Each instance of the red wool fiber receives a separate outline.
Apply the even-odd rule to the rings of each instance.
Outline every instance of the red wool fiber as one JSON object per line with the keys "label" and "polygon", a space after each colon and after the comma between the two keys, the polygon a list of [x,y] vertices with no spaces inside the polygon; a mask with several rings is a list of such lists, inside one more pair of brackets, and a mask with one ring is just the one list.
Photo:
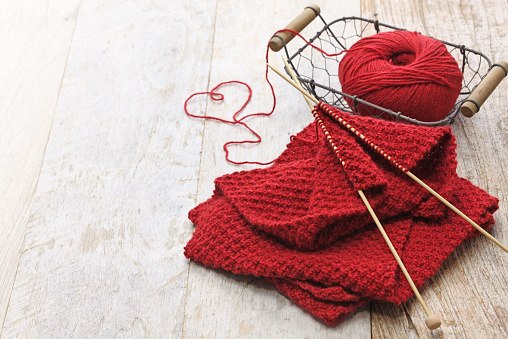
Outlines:
{"label": "red wool fiber", "polygon": [[[343,92],[396,112],[400,112],[404,115],[422,121],[429,122],[441,120],[451,111],[460,93],[462,85],[462,74],[455,60],[442,42],[415,32],[403,31],[392,31],[377,34],[363,38],[353,45],[346,53],[339,65],[339,78]],[[360,115],[378,115],[383,113],[365,105],[359,105],[357,109]],[[353,107],[353,100],[347,99],[349,105]]]}
{"label": "red wool fiber", "polygon": [[[271,167],[227,174],[216,179],[213,196],[190,211],[189,218],[197,226],[185,249],[185,256],[204,265],[240,274],[264,278],[300,306],[329,325],[333,325],[367,302],[374,300],[401,304],[414,294],[379,231],[374,224],[357,192],[363,190],[417,287],[421,287],[439,268],[442,262],[463,242],[479,234],[474,228],[417,184],[393,164],[391,160],[403,165],[486,230],[494,223],[493,213],[498,207],[498,200],[456,174],[455,139],[449,127],[435,127],[415,126],[348,114],[321,103],[314,109],[328,131],[328,136],[311,124],[298,134]],[[390,161],[367,145],[367,138],[361,138],[328,116],[327,111],[333,112],[391,156]],[[328,141],[329,136],[341,147],[339,155],[346,165],[341,164]]]}

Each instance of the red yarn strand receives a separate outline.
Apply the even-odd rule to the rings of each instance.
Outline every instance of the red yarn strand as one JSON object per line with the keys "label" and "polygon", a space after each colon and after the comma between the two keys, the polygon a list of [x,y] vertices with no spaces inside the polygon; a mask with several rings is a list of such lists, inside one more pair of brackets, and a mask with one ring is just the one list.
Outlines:
{"label": "red yarn strand", "polygon": [[[268,77],[268,66],[265,66],[265,79],[270,88],[273,100],[273,105],[270,112],[261,112],[249,114],[239,119],[237,117],[246,107],[249,103],[252,97],[252,88],[245,82],[235,80],[222,82],[209,91],[195,93],[188,97],[184,104],[184,108],[185,112],[188,116],[196,118],[213,120],[234,125],[238,124],[243,126],[254,135],[255,140],[242,140],[226,142],[223,146],[226,161],[238,165],[248,164],[265,165],[271,165],[275,160],[269,162],[247,161],[234,161],[229,158],[229,153],[228,146],[234,144],[256,144],[262,141],[261,136],[248,125],[244,120],[251,117],[258,116],[269,116],[274,113],[276,106],[276,96],[273,86]],[[231,120],[210,116],[202,116],[193,114],[188,111],[187,105],[195,96],[208,95],[213,101],[220,101],[224,100],[224,95],[216,91],[221,87],[230,84],[238,84],[246,87],[249,93],[248,97],[239,110],[234,113]],[[273,35],[283,32],[289,32],[299,37],[308,45],[326,55],[330,57],[337,56],[345,52],[345,50],[334,54],[330,54],[318,47],[312,44],[297,32],[293,30],[283,29],[278,31]],[[291,140],[298,140],[304,142],[308,142],[312,143],[317,141],[317,126],[316,129],[316,137],[314,141],[296,136],[291,136]],[[267,45],[265,58],[267,64],[269,59],[269,46]]]}

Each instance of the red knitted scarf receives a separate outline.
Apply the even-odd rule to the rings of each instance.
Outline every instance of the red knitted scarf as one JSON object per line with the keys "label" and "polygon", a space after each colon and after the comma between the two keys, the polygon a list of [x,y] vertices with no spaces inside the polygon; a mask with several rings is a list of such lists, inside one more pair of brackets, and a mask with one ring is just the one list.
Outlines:
{"label": "red knitted scarf", "polygon": [[[279,158],[268,168],[233,173],[216,179],[216,187],[212,197],[189,212],[189,217],[197,228],[185,248],[186,257],[212,267],[224,269],[234,273],[263,277],[302,307],[332,326],[345,315],[371,300],[387,301],[399,304],[414,294],[357,193],[360,189],[364,191],[415,283],[419,287],[436,272],[444,259],[464,241],[478,234],[475,229],[441,203],[358,137],[326,115],[323,110],[332,109],[392,157],[390,161],[396,161],[412,172],[483,227],[487,228],[494,223],[492,214],[498,207],[498,200],[456,175],[455,140],[449,127],[434,128],[399,124],[366,117],[352,116],[321,104],[316,109],[339,149],[340,161],[329,145],[325,135],[311,124],[298,134]],[[319,141],[314,144],[303,141],[315,138],[317,132]]]}

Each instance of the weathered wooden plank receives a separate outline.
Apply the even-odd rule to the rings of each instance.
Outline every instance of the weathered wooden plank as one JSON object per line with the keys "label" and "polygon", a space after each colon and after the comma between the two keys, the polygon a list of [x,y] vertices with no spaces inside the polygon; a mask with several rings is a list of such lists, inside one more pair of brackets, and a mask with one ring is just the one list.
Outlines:
{"label": "weathered wooden plank", "polygon": [[62,79],[79,6],[79,0],[66,1],[56,0],[38,1],[24,0],[14,2],[4,1],[0,3],[0,45],[2,49],[0,53],[0,237],[0,336],[13,284],[32,200],[37,184]]}
{"label": "weathered wooden plank", "polygon": [[[385,304],[373,304],[372,333],[374,338],[406,338],[410,335],[423,337],[492,338],[507,337],[508,313],[505,305],[508,298],[506,283],[508,275],[506,254],[485,238],[481,237],[467,243],[448,258],[436,275],[424,286],[422,295],[431,309],[443,317],[443,328],[430,333],[424,325],[425,314],[414,298],[404,305],[408,315],[403,309]],[[494,61],[507,59],[508,41],[506,35],[508,8],[505,1],[448,1],[444,2],[426,1],[419,2],[362,0],[362,15],[446,40],[471,47],[484,53]],[[508,192],[508,183],[504,168],[508,163],[508,157],[505,151],[508,139],[506,109],[508,102],[508,83],[506,79],[486,103],[480,112],[471,119],[461,118],[452,127],[457,137],[458,173],[500,199],[500,210],[495,214],[496,223],[491,232],[497,239],[506,244],[508,240],[507,200]]]}
{"label": "weathered wooden plank", "polygon": [[[191,262],[188,291],[185,308],[184,338],[204,337],[291,338],[325,338],[329,337],[370,338],[370,313],[368,307],[336,327],[330,328],[306,313],[264,281],[250,277],[236,276]],[[282,28],[309,4],[302,1],[253,2],[221,1],[218,4],[210,82],[210,88],[223,81],[236,79],[250,83],[254,90],[253,101],[244,114],[270,111],[272,101],[268,86],[264,80],[266,46],[272,34]],[[265,162],[275,159],[284,149],[291,134],[295,134],[313,120],[304,99],[297,92],[274,74],[270,75],[277,94],[277,109],[272,117],[252,118],[248,123],[264,137],[262,143],[254,147],[230,147],[232,160],[241,161],[248,160]],[[204,134],[202,158],[198,191],[198,203],[208,199],[213,191],[213,180],[222,174],[251,168],[256,166],[237,166],[229,164],[224,160],[222,145],[228,140],[241,140],[252,136],[243,128],[207,121]],[[230,86],[221,91],[227,96],[222,104],[208,104],[206,115],[230,118],[233,112],[241,106],[246,95],[245,89],[237,86]],[[319,3],[325,18],[334,19],[342,16],[359,14],[359,1],[341,2],[323,1]],[[322,22],[316,21],[303,32],[308,38],[322,27]],[[270,62],[282,67],[279,54],[270,53]],[[290,43],[299,45],[303,43],[296,38]],[[198,86],[196,90],[204,89]]]}
{"label": "weathered wooden plank", "polygon": [[[307,3],[263,3],[260,9],[253,4],[220,1],[214,36],[215,2],[202,2],[178,6],[174,4],[145,5],[131,1],[119,1],[110,5],[84,0],[57,111],[57,115],[30,220],[28,234],[2,335],[8,336],[163,336],[205,336],[370,337],[370,316],[367,308],[332,330],[313,319],[264,282],[214,271],[194,264],[189,267],[181,252],[193,229],[185,215],[196,202],[195,187],[199,187],[197,202],[209,197],[216,176],[239,169],[224,162],[221,146],[225,141],[249,136],[243,129],[206,122],[202,162],[198,178],[202,122],[185,118],[181,109],[184,97],[206,88],[212,50],[211,85],[234,78],[252,83],[255,93],[249,112],[271,108],[270,95],[263,81],[264,46],[272,32],[288,23],[288,10],[297,14]],[[445,326],[432,334],[437,337],[506,337],[506,274],[504,253],[481,237],[460,248],[422,290],[429,306],[444,316]],[[363,1],[363,15],[408,28],[469,45],[499,60],[505,48],[506,5],[497,2],[421,3]],[[507,89],[505,82],[473,120],[460,120],[454,127],[459,146],[459,172],[502,200],[493,234],[506,244],[506,178],[502,169],[506,163],[505,108]],[[273,76],[280,107],[272,118],[252,119],[252,126],[263,133],[264,142],[256,147],[232,147],[232,159],[270,160],[279,155],[290,136],[312,120],[302,99],[288,86]],[[424,313],[413,300],[401,308],[380,304],[372,305],[373,337],[431,336],[423,325]],[[228,116],[246,95],[243,89],[231,87],[224,89],[227,99],[221,106],[198,100],[193,107],[200,113]],[[320,3],[326,19],[358,14],[358,4],[325,3]],[[20,165],[13,170],[23,183],[32,185],[33,174]],[[20,140],[24,142],[39,132],[36,122]],[[3,132],[21,130],[18,119]],[[21,213],[28,200],[13,205]],[[19,87],[10,95],[20,97],[25,87]],[[41,122],[41,133],[50,126]],[[16,146],[20,156],[25,146]],[[187,273],[190,287],[186,295]],[[15,175],[5,175],[7,182]]]}
{"label": "weathered wooden plank", "polygon": [[4,336],[41,337],[178,337],[182,332],[184,298],[186,289],[188,264],[183,255],[183,247],[191,228],[185,214],[195,203],[203,123],[185,119],[182,110],[183,99],[199,84],[207,84],[216,1],[170,2],[115,1],[83,0],[43,167],[4,327]]}

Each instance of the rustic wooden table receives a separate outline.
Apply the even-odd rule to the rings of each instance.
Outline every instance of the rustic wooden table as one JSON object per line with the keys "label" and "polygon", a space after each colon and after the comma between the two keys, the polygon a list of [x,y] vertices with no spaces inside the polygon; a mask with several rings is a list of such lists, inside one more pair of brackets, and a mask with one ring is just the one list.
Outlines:
{"label": "rustic wooden table", "polygon": [[[263,78],[265,48],[268,38],[309,4],[303,1],[244,1],[220,0],[178,1],[25,0],[0,3],[0,262],[0,337],[116,337],[385,338],[413,338],[418,337],[499,338],[508,336],[508,256],[482,236],[461,246],[420,291],[430,307],[444,318],[442,329],[431,332],[425,327],[423,310],[414,298],[400,307],[374,302],[332,329],[316,320],[260,279],[235,276],[191,263],[183,257],[183,248],[193,231],[186,212],[211,195],[214,177],[240,169],[224,161],[222,143],[250,136],[244,129],[185,117],[182,103],[191,93],[208,89],[222,81],[236,79],[250,83],[256,91],[248,112],[269,110],[273,101]],[[508,59],[508,6],[505,0],[479,1],[323,0],[318,3],[328,20],[349,15],[363,16],[476,48],[496,61]],[[508,163],[508,81],[504,82],[473,119],[460,118],[452,127],[458,141],[458,173],[501,199],[492,235],[508,244],[508,177],[503,170]],[[271,118],[251,119],[251,125],[263,134],[264,141],[256,147],[231,147],[231,157],[236,160],[272,161],[284,148],[291,136],[313,120],[302,97],[276,76],[272,76],[278,99],[278,109]],[[246,97],[245,89],[231,86],[223,91],[229,96],[221,105],[198,99],[191,108],[197,113],[228,117]],[[320,25],[303,31],[309,37]],[[270,56],[280,66],[277,55]]]}

